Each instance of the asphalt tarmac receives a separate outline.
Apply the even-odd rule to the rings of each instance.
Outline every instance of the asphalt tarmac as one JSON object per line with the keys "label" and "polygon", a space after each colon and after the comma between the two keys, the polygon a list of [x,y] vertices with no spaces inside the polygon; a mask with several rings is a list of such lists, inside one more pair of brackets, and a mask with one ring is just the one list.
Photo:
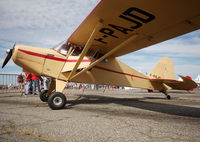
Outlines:
{"label": "asphalt tarmac", "polygon": [[148,93],[144,90],[101,90],[97,91],[91,90],[72,90],[74,89],[65,91],[68,101],[65,109],[59,110],[51,110],[46,103],[41,102],[38,95],[36,96],[30,95],[21,97],[19,93],[0,93],[0,141],[3,142],[38,142],[43,141],[52,142],[59,141],[63,142],[67,141],[72,142],[125,142],[129,141],[133,142],[148,141],[187,141],[196,142],[200,141],[200,93],[197,91],[191,93],[186,91],[170,91],[169,93],[173,99],[167,100],[163,94],[157,92],[153,93]]}

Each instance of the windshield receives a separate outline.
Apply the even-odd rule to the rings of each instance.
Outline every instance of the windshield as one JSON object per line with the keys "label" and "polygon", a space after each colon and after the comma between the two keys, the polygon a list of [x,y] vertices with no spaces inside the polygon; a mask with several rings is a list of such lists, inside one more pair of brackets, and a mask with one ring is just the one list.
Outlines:
{"label": "windshield", "polygon": [[81,52],[83,48],[84,47],[78,46],[76,45],[66,41],[65,41],[61,42],[61,43],[54,47],[52,48],[61,54],[63,55],[67,55],[68,52],[71,46],[73,48],[71,54],[73,56],[78,56]]}
{"label": "windshield", "polygon": [[70,49],[71,45],[66,41],[64,41],[62,42],[56,46],[54,47],[53,48],[53,49],[62,54],[65,55],[67,54],[69,49]]}

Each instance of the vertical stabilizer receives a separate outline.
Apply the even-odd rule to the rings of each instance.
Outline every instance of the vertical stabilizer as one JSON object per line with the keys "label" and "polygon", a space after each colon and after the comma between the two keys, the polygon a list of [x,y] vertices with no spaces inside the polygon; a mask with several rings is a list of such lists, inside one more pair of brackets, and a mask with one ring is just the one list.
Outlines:
{"label": "vertical stabilizer", "polygon": [[175,79],[174,66],[173,62],[168,57],[164,57],[162,58],[161,58],[155,67],[151,72],[152,73],[147,74],[152,78],[155,78],[160,79],[158,78],[165,79]]}

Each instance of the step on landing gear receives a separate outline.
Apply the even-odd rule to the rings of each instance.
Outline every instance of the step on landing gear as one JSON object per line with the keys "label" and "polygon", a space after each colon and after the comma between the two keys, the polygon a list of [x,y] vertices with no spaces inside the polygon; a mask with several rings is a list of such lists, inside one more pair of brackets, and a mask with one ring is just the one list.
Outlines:
{"label": "step on landing gear", "polygon": [[49,107],[53,110],[63,109],[65,106],[67,101],[65,95],[63,93],[59,92],[54,92],[49,96],[48,101],[48,103]]}
{"label": "step on landing gear", "polygon": [[169,101],[171,98],[170,94],[169,96],[167,92],[168,91],[161,91],[166,97]]}

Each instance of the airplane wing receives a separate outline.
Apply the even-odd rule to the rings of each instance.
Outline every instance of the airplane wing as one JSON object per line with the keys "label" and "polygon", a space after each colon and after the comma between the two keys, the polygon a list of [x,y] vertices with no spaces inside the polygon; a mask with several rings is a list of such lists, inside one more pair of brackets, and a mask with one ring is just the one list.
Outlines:
{"label": "airplane wing", "polygon": [[200,11],[199,9],[200,1],[196,0],[167,0],[163,1],[159,0],[150,0],[152,1],[144,0],[101,0],[100,2],[69,38],[68,41],[75,44],[83,46],[85,45],[92,32],[100,19],[102,21],[103,27],[99,30],[92,43],[91,48],[101,54],[105,54],[112,50],[118,45],[128,39],[134,35],[138,36],[130,42],[125,47],[121,48],[112,54],[113,57],[117,57],[149,46],[184,34],[198,29],[200,28]]}

